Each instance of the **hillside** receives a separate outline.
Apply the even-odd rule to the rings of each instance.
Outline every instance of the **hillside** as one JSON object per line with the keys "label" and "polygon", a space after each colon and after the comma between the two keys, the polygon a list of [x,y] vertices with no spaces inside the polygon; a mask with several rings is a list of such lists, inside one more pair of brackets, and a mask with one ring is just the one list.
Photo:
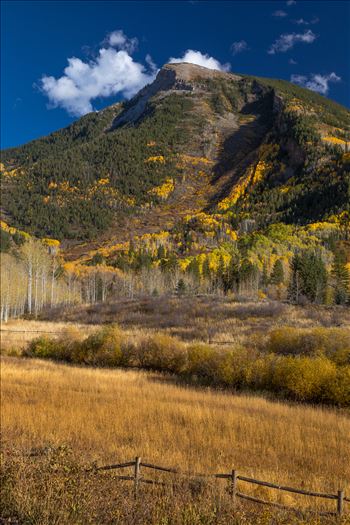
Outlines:
{"label": "hillside", "polygon": [[112,237],[120,243],[136,235],[171,229],[181,217],[201,211],[226,215],[237,224],[244,218],[254,219],[259,226],[278,221],[301,223],[322,220],[347,208],[349,201],[348,155],[342,155],[346,148],[350,126],[350,111],[323,97],[287,82],[224,73],[189,64],[171,64],[163,67],[154,81],[128,102],[113,105],[99,112],[89,114],[64,129],[20,147],[8,149],[2,153],[4,167],[3,184],[3,210],[8,223],[38,236],[77,240]]}
{"label": "hillside", "polygon": [[[87,115],[67,128],[23,146],[3,151],[2,195],[3,219],[1,227],[2,249],[10,254],[3,258],[4,301],[6,305],[2,318],[23,312],[41,309],[43,304],[80,301],[91,303],[140,294],[194,293],[243,295],[255,300],[268,297],[296,302],[344,304],[350,300],[350,155],[349,151],[350,111],[317,94],[284,81],[249,77],[216,71],[185,63],[165,65],[159,72],[155,81],[140,91],[133,99]],[[40,279],[54,283],[43,293],[39,287]],[[33,252],[36,260],[35,287],[32,281]],[[14,271],[18,288],[13,292]]]}

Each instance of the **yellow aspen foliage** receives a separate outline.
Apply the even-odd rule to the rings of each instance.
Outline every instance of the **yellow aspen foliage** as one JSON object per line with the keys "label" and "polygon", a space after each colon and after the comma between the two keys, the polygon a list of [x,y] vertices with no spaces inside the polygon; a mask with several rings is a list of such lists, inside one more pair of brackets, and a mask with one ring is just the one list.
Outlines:
{"label": "yellow aspen foliage", "polygon": [[263,180],[265,174],[270,168],[271,170],[271,166],[270,164],[265,162],[265,161],[260,160],[256,166],[252,179],[252,183],[255,184]]}
{"label": "yellow aspen foliage", "polygon": [[180,271],[185,271],[191,262],[191,259],[189,258],[185,258],[187,259],[179,259],[178,262],[179,268],[182,270]]}
{"label": "yellow aspen foliage", "polygon": [[0,221],[0,228],[12,235],[16,234],[16,233],[22,236],[24,239],[28,240],[32,237],[29,234],[21,230],[18,230],[17,228],[9,226],[5,221]]}
{"label": "yellow aspen foliage", "polygon": [[160,156],[152,156],[148,157],[145,161],[145,163],[159,163],[163,164],[165,163],[165,159],[163,155],[158,155]]}
{"label": "yellow aspen foliage", "polygon": [[350,143],[344,140],[337,137],[331,136],[326,136],[321,139],[324,141],[329,142],[333,144],[340,145],[342,146],[349,145]]}
{"label": "yellow aspen foliage", "polygon": [[336,231],[340,228],[336,222],[329,222],[323,221],[325,222],[317,222],[307,225],[307,230],[311,232],[320,232],[325,231],[328,233],[331,231]]}
{"label": "yellow aspen foliage", "polygon": [[133,197],[125,197],[124,199],[127,205],[131,206],[135,206],[136,202],[135,198]]}
{"label": "yellow aspen foliage", "polygon": [[289,192],[291,189],[291,187],[289,186],[284,186],[280,188],[279,191],[281,194],[285,194]]}
{"label": "yellow aspen foliage", "polygon": [[260,160],[255,166],[249,166],[245,174],[240,178],[238,182],[233,188],[228,196],[220,202],[218,204],[218,208],[220,211],[224,211],[236,204],[239,199],[243,197],[249,184],[255,185],[263,179],[267,171],[271,168],[270,164],[264,161]]}
{"label": "yellow aspen foliage", "polygon": [[168,198],[168,197],[173,191],[175,187],[175,185],[173,179],[166,179],[166,180],[162,185],[155,187],[148,191],[148,194],[153,195],[160,198],[164,200]]}
{"label": "yellow aspen foliage", "polygon": [[98,180],[97,183],[97,184],[101,185],[105,185],[109,184],[110,180],[109,178],[102,178]]}
{"label": "yellow aspen foliage", "polygon": [[56,247],[56,248],[60,247],[60,241],[56,239],[48,238],[43,238],[42,241],[43,244],[52,247]]}

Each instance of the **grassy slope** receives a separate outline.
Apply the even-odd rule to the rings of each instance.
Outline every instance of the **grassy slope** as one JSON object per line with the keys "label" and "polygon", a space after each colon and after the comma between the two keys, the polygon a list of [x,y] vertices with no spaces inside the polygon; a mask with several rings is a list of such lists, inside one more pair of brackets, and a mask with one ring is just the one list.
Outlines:
{"label": "grassy slope", "polygon": [[[100,463],[127,460],[137,455],[159,464],[179,467],[186,470],[213,472],[226,471],[234,466],[243,474],[269,480],[298,486],[302,483],[317,490],[335,491],[341,486],[347,487],[350,479],[350,466],[347,436],[350,432],[350,421],[347,415],[336,411],[271,402],[257,397],[235,396],[209,390],[198,390],[180,387],[167,382],[160,375],[149,373],[86,369],[33,360],[29,361],[5,358],[2,365],[2,426],[7,446],[23,450],[50,445],[69,445],[83,462],[96,460]],[[290,500],[300,502],[296,496]]]}

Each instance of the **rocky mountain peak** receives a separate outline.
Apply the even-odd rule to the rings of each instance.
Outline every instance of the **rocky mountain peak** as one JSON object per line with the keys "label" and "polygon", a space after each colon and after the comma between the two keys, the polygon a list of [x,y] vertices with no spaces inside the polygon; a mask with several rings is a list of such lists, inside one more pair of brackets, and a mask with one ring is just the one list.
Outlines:
{"label": "rocky mountain peak", "polygon": [[233,80],[238,80],[242,77],[233,74],[211,69],[191,63],[170,63],[164,65],[159,71],[154,81],[150,84],[144,87],[134,98],[134,103],[115,119],[112,125],[112,129],[127,123],[133,123],[137,121],[145,110],[148,100],[152,97],[162,92],[181,91],[193,92],[197,90],[196,82],[202,80],[221,78]]}

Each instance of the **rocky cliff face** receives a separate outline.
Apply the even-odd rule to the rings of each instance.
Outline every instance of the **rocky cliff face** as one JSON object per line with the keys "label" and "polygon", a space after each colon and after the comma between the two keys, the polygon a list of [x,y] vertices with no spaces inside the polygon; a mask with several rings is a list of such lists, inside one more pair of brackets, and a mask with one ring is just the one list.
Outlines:
{"label": "rocky cliff face", "polygon": [[167,64],[160,69],[153,83],[143,88],[131,102],[129,107],[113,121],[111,129],[114,129],[121,125],[128,123],[135,123],[143,114],[150,99],[156,95],[169,94],[174,91],[180,92],[197,93],[203,90],[203,86],[200,81],[215,79],[225,79],[230,81],[241,80],[240,76],[209,69],[201,66],[187,63],[177,63],[175,64]]}

